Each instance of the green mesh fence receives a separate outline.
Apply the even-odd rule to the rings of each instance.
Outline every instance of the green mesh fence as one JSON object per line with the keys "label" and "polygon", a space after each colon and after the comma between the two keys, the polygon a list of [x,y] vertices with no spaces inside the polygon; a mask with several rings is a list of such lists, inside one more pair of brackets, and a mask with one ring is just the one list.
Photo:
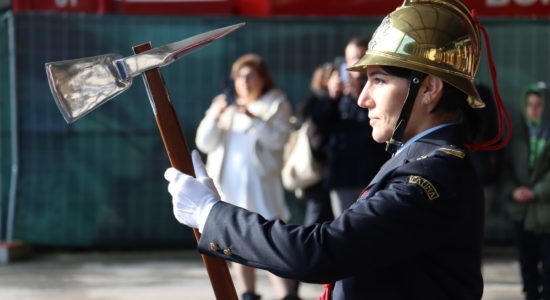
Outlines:
{"label": "green mesh fence", "polygon": [[[136,78],[130,89],[73,124],[67,126],[54,103],[45,77],[44,63],[113,52],[130,56],[132,46],[148,41],[157,46],[172,42],[209,30],[245,21],[246,26],[206,48],[162,69],[163,74],[190,147],[194,148],[194,132],[212,98],[220,92],[232,62],[240,55],[252,52],[261,54],[267,61],[277,85],[288,94],[295,108],[308,96],[310,75],[316,66],[341,54],[348,39],[359,34],[370,35],[381,19],[341,18],[289,18],[249,19],[221,17],[134,16],[36,13],[25,13],[14,16],[17,66],[16,80],[20,171],[14,236],[29,243],[55,245],[96,246],[129,246],[152,247],[177,245],[192,246],[194,242],[191,231],[178,224],[172,216],[170,200],[162,174],[169,164],[140,78]],[[549,79],[549,68],[542,62],[549,52],[550,25],[548,21],[502,20],[489,20],[484,22],[489,29],[500,79],[501,91],[507,103],[517,98],[524,86],[536,80]],[[12,16],[4,16],[0,29],[0,69],[1,195],[5,206],[8,193],[10,169],[9,87],[8,78],[7,18]],[[301,221],[301,205],[289,194],[288,201],[294,213],[293,222]],[[497,215],[492,222],[497,237],[506,230],[506,223]],[[482,62],[480,77],[483,82],[490,83],[486,62]]]}
{"label": "green mesh fence", "polygon": [[9,186],[10,156],[10,149],[9,112],[10,107],[9,104],[10,95],[9,88],[11,79],[9,75],[9,49],[8,38],[9,34],[8,29],[8,25],[10,14],[0,15],[0,240],[6,239],[7,215],[6,211],[7,207]]}

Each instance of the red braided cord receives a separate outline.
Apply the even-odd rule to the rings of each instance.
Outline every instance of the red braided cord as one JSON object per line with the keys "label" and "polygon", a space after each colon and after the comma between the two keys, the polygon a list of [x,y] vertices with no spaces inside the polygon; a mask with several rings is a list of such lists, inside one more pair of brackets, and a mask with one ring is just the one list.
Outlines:
{"label": "red braided cord", "polygon": [[[499,92],[497,84],[497,72],[492,57],[492,53],[488,34],[486,29],[479,21],[475,10],[472,10],[472,16],[474,20],[483,33],[486,44],[486,49],[488,57],[490,73],[491,73],[493,90],[495,94],[495,100],[497,109],[499,124],[499,129],[497,135],[489,141],[478,143],[466,144],[467,147],[472,150],[497,150],[502,148],[507,145],[511,137],[512,128],[509,115],[506,109]],[[507,129],[506,134],[503,140],[501,140],[504,135],[504,122],[505,120]]]}

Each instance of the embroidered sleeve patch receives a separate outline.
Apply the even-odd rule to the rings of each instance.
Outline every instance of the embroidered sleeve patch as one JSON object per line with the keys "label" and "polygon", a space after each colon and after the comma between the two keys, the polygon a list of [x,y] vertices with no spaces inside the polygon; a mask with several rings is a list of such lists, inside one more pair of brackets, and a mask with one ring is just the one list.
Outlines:
{"label": "embroidered sleeve patch", "polygon": [[448,154],[458,157],[462,159],[465,157],[465,153],[463,151],[447,148],[439,148],[438,151],[441,151]]}
{"label": "embroidered sleeve patch", "polygon": [[429,199],[432,200],[439,198],[439,194],[432,183],[428,180],[420,176],[412,175],[411,175],[409,179],[409,183],[411,183],[419,185],[426,193]]}

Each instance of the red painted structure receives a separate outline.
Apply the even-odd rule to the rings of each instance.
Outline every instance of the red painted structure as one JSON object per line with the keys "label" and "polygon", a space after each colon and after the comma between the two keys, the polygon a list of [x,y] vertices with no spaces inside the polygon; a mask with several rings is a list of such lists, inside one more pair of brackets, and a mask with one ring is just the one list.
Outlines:
{"label": "red painted structure", "polygon": [[77,13],[81,12],[88,13],[98,13],[100,14],[112,12],[114,7],[113,4],[113,0],[12,0],[12,8],[15,13],[25,11],[47,11],[66,12]]}
{"label": "red painted structure", "polygon": [[25,11],[44,11],[67,12],[98,13],[97,14],[109,13],[132,14],[155,15],[233,15],[235,12],[235,5],[234,0],[13,0],[12,3],[14,13]]}
{"label": "red painted structure", "polygon": [[115,6],[118,13],[127,14],[152,14],[156,15],[160,14],[175,15],[233,15],[235,12],[235,0],[148,0],[115,0]]}
{"label": "red painted structure", "polygon": [[[13,0],[13,12],[28,11],[44,11],[102,13],[138,14],[201,15],[240,15],[254,17],[285,16],[373,16],[378,17],[383,16],[402,4],[403,0]],[[550,0],[463,0],[469,7],[476,10],[480,17],[489,17],[550,18]]]}

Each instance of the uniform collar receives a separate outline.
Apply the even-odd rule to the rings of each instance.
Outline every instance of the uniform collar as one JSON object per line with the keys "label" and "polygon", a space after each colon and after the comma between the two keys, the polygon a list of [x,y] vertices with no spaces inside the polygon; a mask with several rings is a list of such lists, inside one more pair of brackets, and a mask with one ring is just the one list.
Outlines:
{"label": "uniform collar", "polygon": [[439,125],[426,130],[416,135],[412,138],[407,141],[397,152],[396,155],[416,141],[429,134],[437,130],[451,125],[455,125],[457,123],[444,123],[446,124],[441,124]]}

